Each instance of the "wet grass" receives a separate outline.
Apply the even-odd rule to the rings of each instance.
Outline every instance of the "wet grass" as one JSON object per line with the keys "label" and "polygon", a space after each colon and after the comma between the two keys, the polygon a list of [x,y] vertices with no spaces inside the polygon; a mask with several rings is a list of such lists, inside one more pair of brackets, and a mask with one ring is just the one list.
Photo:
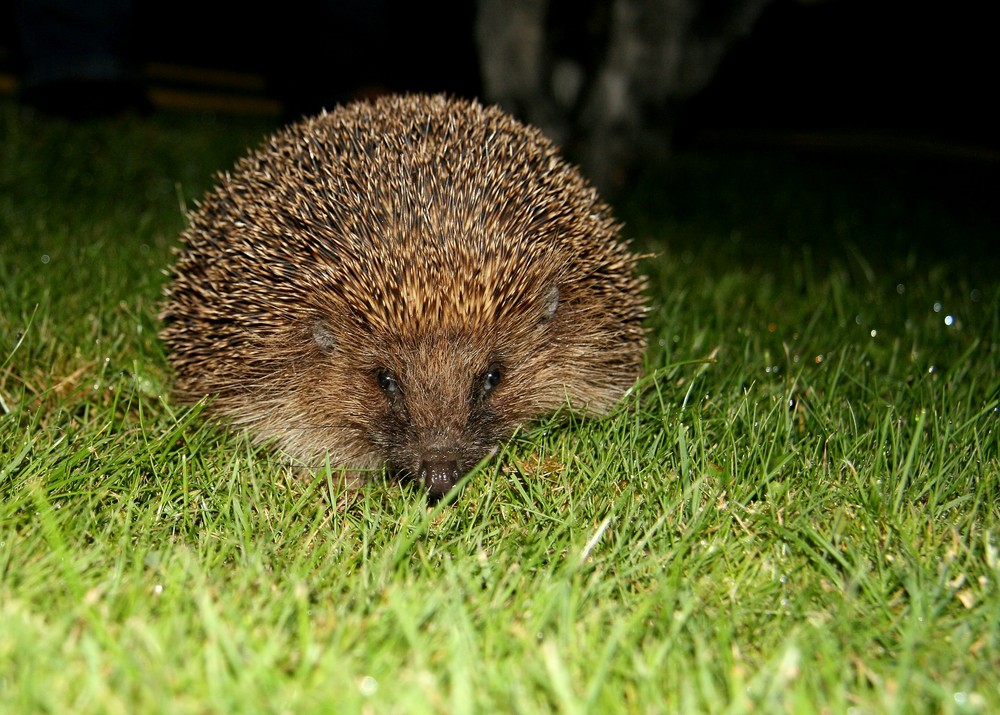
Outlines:
{"label": "wet grass", "polygon": [[162,117],[80,125],[26,118],[0,106],[0,702],[8,712],[910,712],[997,712],[1000,659],[1000,292],[988,177],[779,155],[690,155],[647,177],[621,208],[649,259],[653,303],[649,376],[613,417],[597,422],[561,415],[521,433],[454,498],[428,510],[417,492],[392,484],[373,485],[340,511],[328,477],[299,481],[276,460],[173,403],[154,316],[162,273],[187,203],[267,127],[198,117]]}

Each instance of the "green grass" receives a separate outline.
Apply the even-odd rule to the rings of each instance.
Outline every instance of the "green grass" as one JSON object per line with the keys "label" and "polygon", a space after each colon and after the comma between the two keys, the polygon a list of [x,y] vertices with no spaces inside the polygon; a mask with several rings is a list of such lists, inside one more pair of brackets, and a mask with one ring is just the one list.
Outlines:
{"label": "green grass", "polygon": [[1000,712],[1000,279],[994,248],[1000,224],[986,206],[997,185],[932,168],[877,166],[775,155],[690,155],[645,178],[620,211],[646,251],[653,300],[649,376],[615,415],[597,422],[562,414],[522,432],[455,497],[429,510],[415,489],[376,483],[340,510],[328,474],[309,482],[170,399],[167,363],[155,336],[158,293],[183,218],[181,210],[268,127],[255,123],[166,116],[76,126],[24,117],[3,104],[0,120],[0,711],[16,713],[397,712]]}

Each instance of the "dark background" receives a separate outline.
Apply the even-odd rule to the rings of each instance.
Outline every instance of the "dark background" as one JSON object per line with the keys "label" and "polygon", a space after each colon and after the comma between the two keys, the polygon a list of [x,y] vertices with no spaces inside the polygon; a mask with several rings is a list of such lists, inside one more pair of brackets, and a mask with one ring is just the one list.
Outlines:
{"label": "dark background", "polygon": [[997,148],[997,70],[1000,66],[995,24],[987,17],[988,4],[961,0],[951,3],[922,3],[870,0],[838,0],[809,4],[780,0],[766,8],[750,38],[736,46],[721,66],[712,85],[688,108],[693,125],[732,125],[760,129],[848,129],[904,131],[952,141]]}
{"label": "dark background", "polygon": [[[682,109],[676,137],[680,145],[719,135],[718,129],[760,137],[761,132],[831,131],[880,132],[932,141],[940,150],[978,161],[997,162],[999,113],[996,107],[998,54],[989,3],[966,1],[932,4],[884,0],[828,0],[810,3],[776,0],[763,12],[751,36],[734,45],[710,86]],[[397,1],[324,3],[307,0],[292,0],[258,9],[234,0],[172,0],[168,3],[136,2],[126,43],[144,84],[174,90],[251,95],[274,100],[274,104],[242,105],[242,111],[278,111],[290,118],[365,92],[385,89],[447,91],[470,96],[480,92],[473,34],[474,3],[451,0],[428,4]],[[0,15],[0,90],[15,94],[24,62],[14,20],[14,0],[1,0]],[[152,63],[252,73],[260,82],[251,86],[211,88],[213,82],[165,77],[143,71]]]}

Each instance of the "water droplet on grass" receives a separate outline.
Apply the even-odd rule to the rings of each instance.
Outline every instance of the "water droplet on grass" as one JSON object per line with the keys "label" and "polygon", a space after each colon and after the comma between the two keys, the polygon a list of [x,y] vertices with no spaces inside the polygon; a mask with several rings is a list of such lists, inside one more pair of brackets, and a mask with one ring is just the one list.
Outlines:
{"label": "water droplet on grass", "polygon": [[358,687],[361,694],[367,697],[374,695],[378,689],[378,682],[373,676],[363,676],[359,682]]}

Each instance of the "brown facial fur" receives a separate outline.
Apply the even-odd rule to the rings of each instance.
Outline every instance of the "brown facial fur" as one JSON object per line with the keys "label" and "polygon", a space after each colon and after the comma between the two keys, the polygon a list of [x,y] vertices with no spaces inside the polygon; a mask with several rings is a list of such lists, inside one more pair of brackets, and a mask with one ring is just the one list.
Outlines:
{"label": "brown facial fur", "polygon": [[160,318],[180,397],[189,400],[216,394],[210,409],[261,440],[272,439],[304,465],[366,470],[384,465],[423,480],[429,491],[441,494],[523,423],[566,404],[596,412],[607,410],[638,377],[646,340],[640,325],[645,310],[634,260],[607,206],[537,130],[520,124],[497,109],[442,97],[408,96],[350,105],[288,127],[238,163],[193,212]]}

